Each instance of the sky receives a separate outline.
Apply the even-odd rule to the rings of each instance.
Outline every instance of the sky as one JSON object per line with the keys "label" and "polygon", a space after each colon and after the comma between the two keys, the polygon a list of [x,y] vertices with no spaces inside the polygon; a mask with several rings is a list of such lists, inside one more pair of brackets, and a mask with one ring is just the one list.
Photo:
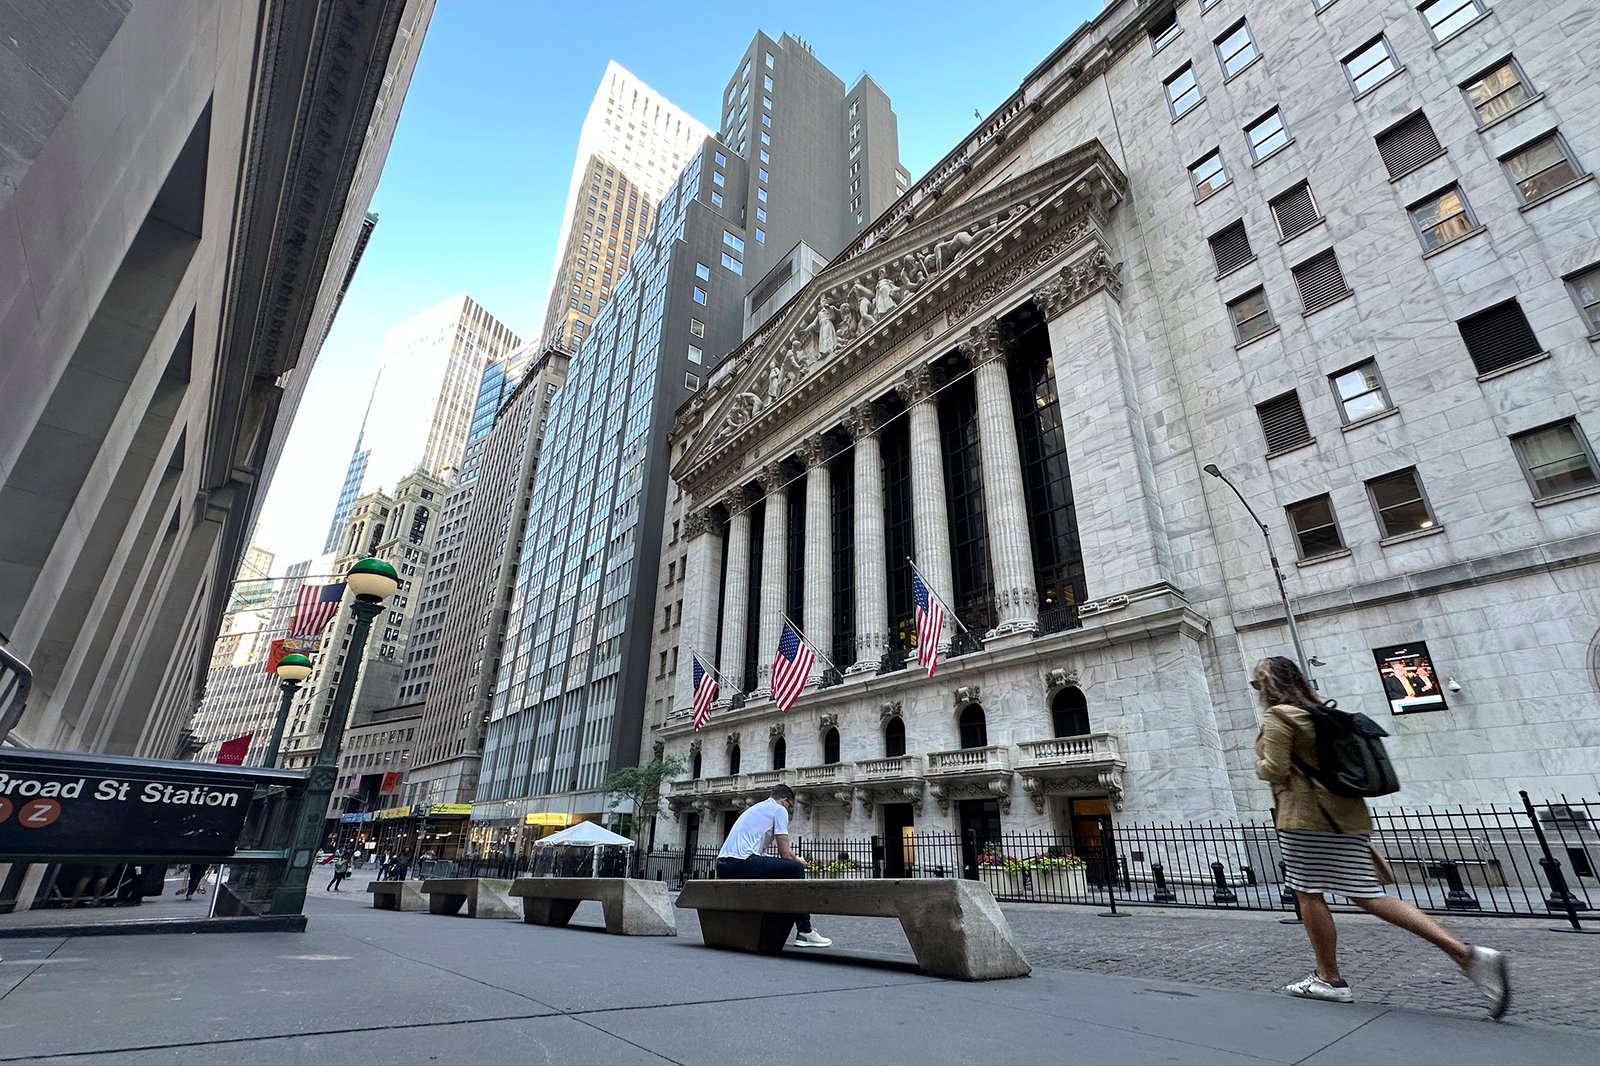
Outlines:
{"label": "sky", "polygon": [[314,369],[257,524],[254,543],[276,554],[274,572],[320,553],[389,328],[463,291],[527,340],[539,329],[580,128],[608,61],[613,59],[714,131],[722,89],[755,32],[800,36],[848,86],[868,71],[889,96],[898,116],[901,160],[916,181],[938,161],[1021,84],[1023,78],[1080,24],[1102,10],[1102,0],[1016,0],[1001,8],[934,0],[914,5],[823,2],[712,7],[702,4],[617,2],[604,6],[542,0],[438,0],[371,209],[380,219]]}

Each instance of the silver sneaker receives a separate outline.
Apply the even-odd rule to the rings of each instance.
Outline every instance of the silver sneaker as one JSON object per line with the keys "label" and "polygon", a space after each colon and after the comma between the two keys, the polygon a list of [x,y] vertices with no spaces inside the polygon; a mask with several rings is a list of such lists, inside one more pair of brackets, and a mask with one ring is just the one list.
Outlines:
{"label": "silver sneaker", "polygon": [[1335,986],[1325,981],[1314,972],[1301,980],[1290,984],[1281,989],[1287,994],[1295,997],[1342,1003],[1354,1003],[1353,991],[1347,984],[1343,986]]}
{"label": "silver sneaker", "polygon": [[803,933],[796,933],[795,947],[812,948],[824,948],[832,946],[832,941],[822,936],[813,930]]}
{"label": "silver sneaker", "polygon": [[1490,1018],[1500,1019],[1508,1008],[1511,996],[1508,961],[1500,951],[1472,945],[1467,963],[1463,968],[1466,975],[1487,999]]}

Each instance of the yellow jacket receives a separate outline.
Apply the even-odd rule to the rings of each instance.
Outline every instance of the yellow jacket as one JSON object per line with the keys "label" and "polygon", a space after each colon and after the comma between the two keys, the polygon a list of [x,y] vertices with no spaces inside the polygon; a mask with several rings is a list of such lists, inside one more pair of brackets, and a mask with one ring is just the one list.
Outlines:
{"label": "yellow jacket", "polygon": [[1256,776],[1271,784],[1275,803],[1274,817],[1276,828],[1336,832],[1348,835],[1372,833],[1372,823],[1363,798],[1334,795],[1311,778],[1294,763],[1318,767],[1314,728],[1309,713],[1301,708],[1289,705],[1275,705],[1268,710],[1256,742]]}

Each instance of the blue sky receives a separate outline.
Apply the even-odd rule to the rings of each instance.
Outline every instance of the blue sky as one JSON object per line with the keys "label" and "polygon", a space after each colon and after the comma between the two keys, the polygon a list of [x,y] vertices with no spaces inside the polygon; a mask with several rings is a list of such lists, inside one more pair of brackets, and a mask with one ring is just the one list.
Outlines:
{"label": "blue sky", "polygon": [[918,179],[975,125],[974,110],[988,115],[1075,28],[1102,8],[1100,0],[1019,1],[996,7],[934,0],[919,5],[843,3],[736,5],[618,3],[599,5],[523,0],[439,0],[372,206],[381,219],[313,374],[259,522],[255,542],[279,554],[275,570],[320,551],[386,332],[392,325],[463,290],[524,337],[538,328],[580,127],[606,64],[613,59],[715,130],[720,91],[755,31],[799,36],[848,84],[867,71],[886,90],[898,114],[902,163]]}

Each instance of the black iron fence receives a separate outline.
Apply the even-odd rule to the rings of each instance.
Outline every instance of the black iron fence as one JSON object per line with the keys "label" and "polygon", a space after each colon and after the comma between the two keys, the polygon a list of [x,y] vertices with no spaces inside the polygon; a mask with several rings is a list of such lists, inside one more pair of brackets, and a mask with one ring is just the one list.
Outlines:
{"label": "black iron fence", "polygon": [[[1276,834],[1270,824],[1226,822],[1159,824],[1109,821],[1079,834],[1005,833],[980,839],[975,833],[912,833],[900,840],[797,838],[795,848],[813,879],[964,877],[985,882],[999,900],[1021,902],[1070,903],[1109,907],[1139,905],[1293,911],[1295,898],[1285,885]],[[1600,904],[1600,803],[1586,800],[1533,803],[1524,792],[1521,804],[1472,809],[1439,807],[1374,811],[1373,845],[1387,860],[1397,882],[1388,890],[1433,912],[1510,916],[1561,916],[1575,928]],[[661,850],[643,859],[643,876],[674,882],[715,876],[715,848],[701,847],[688,854]]]}

